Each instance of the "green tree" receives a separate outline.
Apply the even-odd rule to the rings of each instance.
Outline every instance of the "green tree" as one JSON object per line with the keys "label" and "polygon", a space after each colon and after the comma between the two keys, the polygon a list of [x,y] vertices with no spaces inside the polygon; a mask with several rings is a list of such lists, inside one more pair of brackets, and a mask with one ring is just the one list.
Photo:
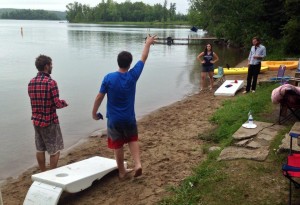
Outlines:
{"label": "green tree", "polygon": [[107,21],[117,21],[118,19],[118,15],[116,7],[116,3],[114,2],[112,1],[114,0],[107,0],[106,5],[106,15],[104,17],[106,22]]}
{"label": "green tree", "polygon": [[172,22],[176,17],[176,3],[170,3],[170,7],[169,11],[170,19]]}
{"label": "green tree", "polygon": [[21,9],[14,9],[16,10],[9,11],[1,15],[1,18],[4,19],[30,20],[61,20],[57,15],[48,11],[43,10],[39,10]]}
{"label": "green tree", "polygon": [[66,6],[67,10],[67,14],[66,17],[69,22],[76,22],[76,19],[79,19],[82,14],[82,5],[80,3],[76,2],[72,3],[70,3]]}
{"label": "green tree", "polygon": [[207,31],[211,35],[224,38],[229,39],[238,46],[249,45],[250,41],[253,36],[259,36],[263,39],[263,43],[267,46],[269,50],[280,49],[284,49],[285,53],[299,54],[300,50],[299,46],[300,42],[300,37],[299,33],[300,29],[300,0],[254,0],[250,1],[240,0],[227,0],[229,1],[216,0],[212,1],[208,0],[190,0],[190,7],[188,15],[189,22]]}
{"label": "green tree", "polygon": [[168,13],[167,4],[167,0],[164,0],[163,13],[163,21],[166,22],[167,21]]}
{"label": "green tree", "polygon": [[263,13],[263,2],[260,0],[245,1],[243,0],[232,0],[228,1],[216,0],[212,1],[206,0],[190,0],[191,5],[189,13],[189,19],[193,25],[195,25],[207,31],[211,35],[226,38],[231,40],[237,45],[241,45],[248,44],[252,37],[257,35],[261,36],[264,35],[264,28],[258,22]]}
{"label": "green tree", "polygon": [[186,15],[180,14],[176,14],[176,4],[170,3],[170,10],[167,9],[167,0],[165,0],[164,7],[160,4],[156,4],[153,6],[151,6],[142,2],[135,2],[133,3],[129,0],[127,0],[123,3],[118,3],[111,0],[102,0],[98,5],[93,8],[81,4],[77,2],[71,3],[67,5],[67,19],[71,22],[102,22],[109,21],[113,22],[118,21],[130,21],[134,22],[155,21],[162,21],[167,22],[168,18],[173,21],[179,20],[186,20]]}
{"label": "green tree", "polygon": [[260,22],[264,22],[264,27],[267,29],[265,29],[272,38],[278,39],[282,38],[283,34],[283,28],[284,26],[287,22],[287,17],[285,9],[285,0],[264,0],[263,7],[264,12],[261,18]]}
{"label": "green tree", "polygon": [[160,4],[155,4],[153,10],[154,21],[161,21],[163,19],[164,9],[162,5]]}
{"label": "green tree", "polygon": [[299,4],[300,6],[300,0],[286,0],[285,5],[286,12],[288,17],[288,21],[284,26],[284,32],[283,30],[284,38],[284,49],[285,53],[290,54],[300,54],[300,46],[299,48],[300,42],[300,34],[299,36],[300,30],[300,9]]}
{"label": "green tree", "polygon": [[105,17],[107,12],[106,2],[105,4],[104,0],[102,0],[102,2],[98,4],[95,8],[95,21],[98,22],[105,21]]}

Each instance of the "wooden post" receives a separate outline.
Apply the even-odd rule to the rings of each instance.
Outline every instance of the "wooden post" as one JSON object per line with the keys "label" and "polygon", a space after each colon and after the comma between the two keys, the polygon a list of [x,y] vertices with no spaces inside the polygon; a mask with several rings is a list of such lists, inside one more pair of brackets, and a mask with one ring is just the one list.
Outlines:
{"label": "wooden post", "polygon": [[295,86],[299,86],[300,84],[299,80],[300,76],[300,72],[297,72],[296,70],[295,77],[296,78],[292,78],[289,82],[291,82],[289,83]]}
{"label": "wooden post", "polygon": [[1,188],[0,190],[0,205],[3,205],[2,195],[1,192]]}

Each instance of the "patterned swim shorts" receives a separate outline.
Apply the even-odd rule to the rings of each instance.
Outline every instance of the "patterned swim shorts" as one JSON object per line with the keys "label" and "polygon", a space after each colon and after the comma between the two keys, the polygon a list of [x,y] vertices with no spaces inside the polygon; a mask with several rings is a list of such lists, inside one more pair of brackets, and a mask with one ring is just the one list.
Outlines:
{"label": "patterned swim shorts", "polygon": [[60,126],[59,124],[50,124],[49,126],[45,127],[39,127],[34,125],[35,135],[35,141],[37,152],[42,152],[46,151],[50,154],[48,155],[53,155],[55,154],[64,148],[64,145],[61,131]]}
{"label": "patterned swim shorts", "polygon": [[122,148],[125,143],[133,142],[138,140],[138,132],[136,122],[123,122],[113,123],[108,120],[107,123],[108,143],[108,147],[111,149],[117,149]]}

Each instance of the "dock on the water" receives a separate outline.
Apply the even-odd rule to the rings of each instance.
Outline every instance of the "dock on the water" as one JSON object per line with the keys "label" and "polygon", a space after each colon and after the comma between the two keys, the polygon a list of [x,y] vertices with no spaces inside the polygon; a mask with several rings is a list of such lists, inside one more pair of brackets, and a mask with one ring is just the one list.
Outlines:
{"label": "dock on the water", "polygon": [[177,45],[197,45],[201,43],[201,41],[207,40],[212,41],[214,41],[214,43],[223,42],[225,42],[225,40],[224,38],[208,37],[196,37],[180,38],[176,38],[168,37],[166,38],[157,38],[157,44]]}

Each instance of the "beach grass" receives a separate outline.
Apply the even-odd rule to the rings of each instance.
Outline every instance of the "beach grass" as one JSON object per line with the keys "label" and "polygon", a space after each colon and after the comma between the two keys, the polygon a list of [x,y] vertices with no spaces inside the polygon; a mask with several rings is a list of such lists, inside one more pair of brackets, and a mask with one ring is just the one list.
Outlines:
{"label": "beach grass", "polygon": [[215,151],[208,153],[208,147],[212,144],[219,146],[223,148],[231,144],[232,135],[247,119],[249,110],[251,110],[255,120],[268,122],[272,114],[271,92],[279,84],[267,84],[259,87],[256,93],[236,96],[235,98],[225,101],[222,107],[215,112],[210,120],[219,126],[208,134],[199,136],[199,138],[207,140],[203,147],[205,153],[207,153],[207,159],[193,169],[193,175],[186,178],[182,182],[178,187],[173,187],[169,188],[169,196],[166,197],[158,204],[163,205],[175,205],[180,204],[185,205],[208,205],[220,204],[224,205],[243,204],[247,205],[260,204],[286,204],[287,198],[287,187],[288,183],[281,173],[281,165],[285,162],[286,154],[277,152],[278,147],[285,135],[292,127],[288,126],[277,135],[270,146],[270,153],[266,161],[260,162],[249,160],[219,161],[217,159],[221,151]]}

